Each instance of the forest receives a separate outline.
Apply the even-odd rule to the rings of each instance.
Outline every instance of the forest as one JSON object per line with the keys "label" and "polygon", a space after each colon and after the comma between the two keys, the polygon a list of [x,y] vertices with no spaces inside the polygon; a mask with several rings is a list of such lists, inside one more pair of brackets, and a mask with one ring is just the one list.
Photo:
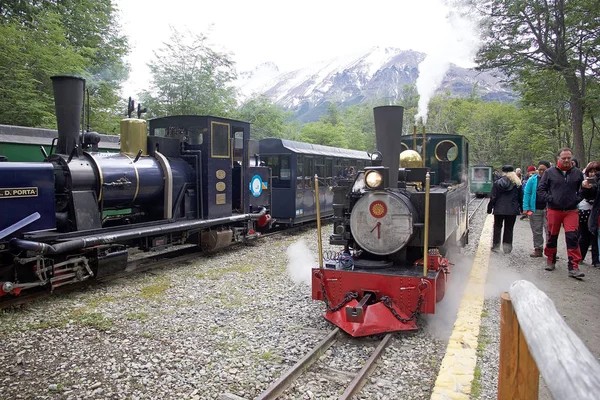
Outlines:
{"label": "forest", "polygon": [[[600,152],[600,138],[598,123],[600,116],[600,3],[596,0],[485,0],[466,0],[483,15],[482,37],[483,43],[476,56],[477,70],[502,70],[518,97],[515,103],[486,102],[474,95],[462,99],[445,92],[433,97],[429,104],[427,126],[429,132],[462,134],[470,140],[470,164],[502,165],[508,163],[525,167],[543,159],[554,161],[556,149],[570,146],[581,163],[598,159]],[[120,26],[115,1],[108,0],[5,0],[0,5],[0,124],[55,128],[54,109],[50,76],[58,74],[73,74],[86,78],[91,104],[90,126],[99,133],[116,134],[128,100],[120,97],[120,87],[129,77],[129,67],[125,61],[129,44]],[[252,123],[253,138],[278,137],[340,147],[372,151],[375,145],[372,107],[385,104],[383,99],[344,107],[331,103],[319,121],[302,124],[294,119],[294,115],[262,95],[241,102],[234,85],[238,72],[231,56],[212,49],[205,34],[185,34],[173,28],[170,40],[157,48],[154,59],[148,62],[152,79],[138,98],[149,111],[146,117],[180,114],[208,114],[245,120]],[[414,123],[419,97],[415,85],[397,88],[403,95],[398,104],[404,106],[407,132]]]}

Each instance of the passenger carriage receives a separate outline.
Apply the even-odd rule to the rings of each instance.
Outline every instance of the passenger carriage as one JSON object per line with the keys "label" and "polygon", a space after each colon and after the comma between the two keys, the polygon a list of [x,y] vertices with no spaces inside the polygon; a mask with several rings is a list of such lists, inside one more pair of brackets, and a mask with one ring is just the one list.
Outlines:
{"label": "passenger carriage", "polygon": [[260,139],[259,146],[261,161],[271,168],[272,180],[272,207],[271,214],[278,224],[291,225],[309,221],[316,220],[316,209],[314,179],[315,173],[319,178],[320,213],[322,217],[328,217],[333,215],[333,194],[332,187],[336,186],[338,180],[347,178],[354,172],[362,169],[370,159],[367,152],[299,142],[276,138]]}

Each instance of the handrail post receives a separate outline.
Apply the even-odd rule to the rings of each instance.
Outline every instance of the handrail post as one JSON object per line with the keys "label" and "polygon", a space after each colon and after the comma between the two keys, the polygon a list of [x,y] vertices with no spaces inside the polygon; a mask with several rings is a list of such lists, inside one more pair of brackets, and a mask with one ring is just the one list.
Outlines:
{"label": "handrail post", "polygon": [[519,325],[517,317],[511,301],[510,295],[506,292],[501,294],[500,347],[499,374],[498,379],[498,400],[537,400],[539,393],[539,372],[536,363],[529,351],[527,343]]}

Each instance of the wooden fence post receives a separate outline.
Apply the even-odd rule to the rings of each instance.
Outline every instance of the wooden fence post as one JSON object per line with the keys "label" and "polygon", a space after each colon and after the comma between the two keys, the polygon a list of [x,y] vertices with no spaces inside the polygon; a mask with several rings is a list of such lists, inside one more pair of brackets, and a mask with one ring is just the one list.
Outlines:
{"label": "wooden fence post", "polygon": [[509,294],[505,292],[501,296],[500,348],[499,372],[498,381],[498,400],[537,400],[539,392],[539,372],[535,362],[529,351],[527,343],[520,328]]}

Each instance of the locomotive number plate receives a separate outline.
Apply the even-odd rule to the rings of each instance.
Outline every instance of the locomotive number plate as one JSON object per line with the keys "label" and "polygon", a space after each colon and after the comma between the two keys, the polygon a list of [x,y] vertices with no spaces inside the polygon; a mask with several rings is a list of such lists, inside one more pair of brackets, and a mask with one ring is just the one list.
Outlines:
{"label": "locomotive number plate", "polygon": [[226,196],[223,192],[223,194],[216,194],[216,204],[219,205],[226,204]]}
{"label": "locomotive number plate", "polygon": [[38,197],[38,187],[24,187],[22,188],[0,188],[0,198],[12,198],[33,197]]}

